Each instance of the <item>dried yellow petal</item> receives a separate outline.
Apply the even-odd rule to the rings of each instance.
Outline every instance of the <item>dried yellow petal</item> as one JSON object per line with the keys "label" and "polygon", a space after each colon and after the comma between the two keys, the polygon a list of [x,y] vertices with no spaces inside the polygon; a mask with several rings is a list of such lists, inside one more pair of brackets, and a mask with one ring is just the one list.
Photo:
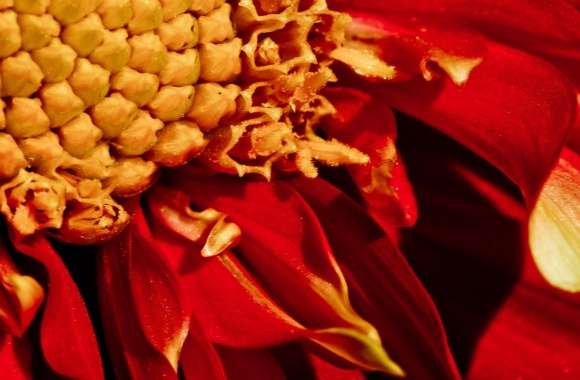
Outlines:
{"label": "dried yellow petal", "polygon": [[40,229],[53,228],[59,228],[62,223],[62,219],[65,207],[65,189],[63,183],[42,176],[35,173],[21,172],[18,178],[3,189],[6,197],[6,203],[2,205],[2,212],[17,232],[23,235],[29,235]]}
{"label": "dried yellow petal", "polygon": [[96,203],[80,203],[70,205],[61,227],[55,234],[60,240],[73,244],[95,244],[104,242],[119,234],[127,225],[130,221],[130,217],[123,207],[110,198],[105,198]]}

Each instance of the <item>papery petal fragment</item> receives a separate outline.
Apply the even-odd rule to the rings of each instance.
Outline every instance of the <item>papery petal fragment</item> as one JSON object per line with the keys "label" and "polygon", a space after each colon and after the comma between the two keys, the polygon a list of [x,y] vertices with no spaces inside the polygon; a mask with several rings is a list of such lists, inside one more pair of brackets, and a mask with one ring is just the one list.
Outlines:
{"label": "papery petal fragment", "polygon": [[531,215],[529,227],[529,238],[532,254],[540,271],[551,284],[559,288],[569,291],[576,292],[580,291],[580,156],[569,149],[565,149],[557,165],[552,172],[541,192],[537,203]]}

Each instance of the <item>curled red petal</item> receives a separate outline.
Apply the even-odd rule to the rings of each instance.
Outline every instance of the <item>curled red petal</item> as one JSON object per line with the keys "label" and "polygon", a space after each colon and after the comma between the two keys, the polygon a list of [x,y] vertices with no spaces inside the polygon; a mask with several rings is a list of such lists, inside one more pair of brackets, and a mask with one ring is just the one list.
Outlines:
{"label": "curled red petal", "polygon": [[40,335],[42,351],[47,362],[52,369],[59,374],[67,377],[82,380],[99,380],[104,379],[100,355],[93,329],[86,307],[78,290],[68,271],[59,256],[54,250],[48,240],[41,235],[36,235],[24,238],[17,237],[13,239],[16,250],[35,259],[44,265],[48,274],[48,292],[42,317]]}
{"label": "curled red petal", "polygon": [[[186,193],[176,189],[158,185],[152,190],[147,198],[149,208],[152,214],[153,230],[157,247],[161,247],[166,257],[172,260],[175,270],[180,276],[191,310],[198,320],[211,341],[232,347],[243,348],[254,348],[276,345],[304,336],[304,329],[277,306],[234,255],[226,253],[213,258],[201,258],[201,248],[176,235],[181,236],[181,232],[175,228],[176,220],[167,220],[167,208],[176,211],[189,206],[189,200]],[[259,330],[252,326],[260,326]]]}
{"label": "curled red petal", "polygon": [[[271,309],[270,314],[294,322],[296,329],[304,328],[303,334],[330,352],[363,368],[401,374],[400,368],[389,359],[374,328],[360,317],[350,306],[346,284],[320,227],[311,211],[301,198],[281,182],[270,184],[263,182],[244,181],[223,176],[196,180],[186,168],[167,179],[167,183],[173,188],[185,192],[195,206],[204,209],[211,206],[228,215],[242,229],[242,237],[236,251],[239,261],[231,260],[228,255],[220,257],[226,270],[238,278],[253,301],[247,303],[255,307]],[[248,276],[244,267],[248,268],[252,275]],[[267,291],[268,296],[263,295],[262,289]],[[269,301],[270,296],[276,303]]]}
{"label": "curled red petal", "polygon": [[120,267],[120,262],[113,249],[108,249],[101,254],[98,270],[99,286],[99,301],[103,315],[103,322],[107,347],[111,357],[116,375],[120,378],[129,378],[138,380],[156,378],[177,379],[175,372],[166,359],[154,349],[135,325],[134,312],[127,303],[128,296],[126,290],[125,273]]}
{"label": "curled red petal", "polygon": [[358,90],[346,88],[331,88],[325,94],[337,109],[337,114],[325,123],[325,129],[329,134],[369,155],[371,160],[369,164],[352,166],[349,169],[367,205],[372,216],[383,225],[408,226],[414,224],[417,218],[417,208],[414,194],[407,177],[403,162],[395,147],[396,133],[395,119],[391,110],[379,99],[374,99],[370,95]]}
{"label": "curled red petal", "polygon": [[353,301],[363,315],[377,327],[384,341],[392,344],[393,354],[405,369],[409,378],[426,379],[458,379],[459,375],[448,347],[445,333],[437,312],[428,294],[415,276],[405,260],[388,240],[384,233],[367,215],[359,206],[331,185],[321,180],[314,183],[300,179],[291,181],[293,185],[307,201],[317,214],[325,230],[352,287]]}
{"label": "curled red petal", "polygon": [[[446,78],[430,82],[418,79],[403,83],[381,85],[373,94],[402,112],[409,114],[440,130],[469,148],[492,163],[518,184],[529,203],[533,204],[542,186],[567,140],[573,124],[576,106],[576,93],[562,74],[554,67],[540,59],[488,40],[486,46],[488,51],[481,64],[472,71],[465,85],[459,88]],[[466,35],[458,35],[459,40]]]}
{"label": "curled red petal", "polygon": [[180,290],[171,270],[156,250],[141,209],[137,209],[131,225],[124,233],[103,247],[99,269],[100,301],[107,332],[109,346],[114,353],[118,373],[134,379],[165,378],[177,378],[177,366],[182,347],[187,336],[189,321],[180,298]]}

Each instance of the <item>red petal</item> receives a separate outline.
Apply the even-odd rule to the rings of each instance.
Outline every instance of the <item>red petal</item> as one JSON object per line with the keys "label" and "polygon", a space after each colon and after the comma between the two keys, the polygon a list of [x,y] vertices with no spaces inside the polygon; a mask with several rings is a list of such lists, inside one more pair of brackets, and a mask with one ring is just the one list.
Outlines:
{"label": "red petal", "polygon": [[234,380],[260,379],[277,380],[283,380],[287,379],[284,373],[277,362],[275,357],[267,350],[239,350],[221,347],[219,352],[227,372],[227,380]]}
{"label": "red petal", "polygon": [[21,274],[9,255],[8,251],[2,242],[0,242],[0,330],[6,331],[12,335],[21,336],[25,333],[36,314],[44,299],[44,291],[42,287],[33,277]]}
{"label": "red petal", "polygon": [[[199,246],[195,246],[186,240],[177,237],[174,231],[160,224],[165,221],[164,211],[167,207],[180,211],[180,202],[185,201],[181,206],[189,206],[189,201],[183,192],[158,185],[149,195],[148,204],[153,214],[152,221],[159,223],[152,228],[157,248],[162,246],[167,258],[174,262],[175,269],[181,276],[181,284],[186,288],[184,293],[189,295],[188,299],[192,308],[192,314],[196,316],[211,341],[232,347],[247,348],[265,347],[275,345],[304,336],[303,328],[276,305],[234,255],[226,253],[214,258],[202,258]],[[261,326],[257,330],[254,326]]]}
{"label": "red petal", "polygon": [[180,300],[179,288],[171,270],[156,250],[142,212],[138,209],[129,228],[118,238],[104,247],[102,254],[102,264],[99,272],[102,277],[101,304],[104,319],[112,318],[108,327],[114,331],[109,331],[115,341],[111,345],[121,345],[116,359],[119,360],[119,354],[124,355],[128,372],[136,379],[156,378],[162,375],[166,378],[176,378],[178,358],[187,335],[189,323]]}
{"label": "red petal", "polygon": [[365,378],[364,374],[361,371],[339,368],[315,355],[309,354],[308,357],[310,359],[310,363],[314,371],[316,377],[315,378],[319,380],[364,380]]}
{"label": "red petal", "polygon": [[[524,247],[525,215],[521,201],[518,207],[518,194],[510,183],[487,163],[456,144],[424,126],[420,128],[410,123],[401,123],[401,149],[406,155],[423,216],[415,228],[403,234],[403,246],[414,267],[424,281],[442,313],[452,345],[462,368],[467,371],[475,354],[477,359],[481,345],[490,344],[496,338],[504,351],[487,351],[484,366],[477,365],[477,372],[483,371],[478,379],[507,379],[526,378],[536,369],[541,378],[560,378],[559,372],[543,372],[544,357],[532,359],[529,355],[537,349],[525,336],[536,337],[532,332],[532,321],[544,321],[533,326],[533,332],[542,334],[550,317],[554,314],[549,311],[548,298],[529,303],[529,314],[521,306],[517,315],[510,323],[509,332],[501,328],[504,338],[494,334],[487,343],[481,343],[481,337],[494,328],[498,313],[503,313],[503,305],[513,292],[513,286],[521,275],[524,258],[528,257]],[[563,345],[556,350],[550,344],[546,346],[568,362],[578,351],[569,351],[564,340],[557,338]],[[573,324],[555,319],[554,326],[564,330],[571,327],[572,337],[576,328]],[[547,355],[546,360],[553,369],[557,369],[555,355]],[[538,344],[543,344],[544,339],[537,339]],[[514,357],[514,367],[509,363]],[[473,366],[469,373],[475,374]],[[419,134],[423,139],[415,139]]]}
{"label": "red petal", "polygon": [[4,334],[0,336],[0,366],[3,379],[12,380],[32,380],[31,368],[29,354],[26,347],[27,343],[24,340]]}
{"label": "red petal", "polygon": [[46,239],[42,235],[29,236],[31,237],[12,239],[18,251],[31,257],[42,263],[48,273],[49,288],[41,323],[41,342],[42,350],[47,362],[54,371],[64,376],[76,379],[91,380],[97,380],[104,379],[100,356],[96,340],[86,307],[76,286],[61,259]]}
{"label": "red petal", "polygon": [[572,380],[580,378],[580,348],[578,344],[580,337],[580,329],[577,322],[580,318],[580,296],[560,293],[545,286],[532,286],[524,282],[518,285],[495,316],[479,341],[467,378],[471,380],[482,380],[486,379],[507,380],[517,379],[542,380],[547,379]]}
{"label": "red petal", "polygon": [[417,211],[415,198],[407,177],[403,163],[395,148],[396,132],[395,118],[391,110],[379,99],[374,99],[369,95],[361,91],[345,88],[335,88],[327,90],[326,95],[339,112],[325,124],[325,128],[331,136],[368,154],[372,160],[369,165],[348,167],[369,208],[371,215],[383,225],[399,225],[408,226],[414,224],[417,218]]}
{"label": "red petal", "polygon": [[580,32],[578,28],[580,21],[580,10],[568,1],[562,0],[545,0],[537,1],[515,0],[508,1],[496,0],[474,0],[467,3],[461,0],[425,0],[415,1],[397,0],[388,2],[372,0],[330,0],[328,5],[346,10],[354,10],[370,12],[388,18],[412,24],[420,24],[422,20],[452,22],[465,25],[471,28],[476,28],[497,39],[534,51],[556,56],[580,58],[578,47],[580,43]]}
{"label": "red petal", "polygon": [[115,372],[118,378],[127,378],[139,380],[154,379],[177,379],[175,372],[166,359],[160,353],[153,349],[140,330],[136,327],[134,312],[128,303],[129,296],[127,291],[126,272],[121,268],[122,264],[113,249],[107,249],[101,255],[98,269],[99,277],[99,300],[105,332],[107,347],[113,362]]}
{"label": "red petal", "polygon": [[393,354],[405,369],[409,378],[455,379],[459,377],[449,350],[441,322],[429,296],[417,279],[404,259],[389,242],[384,233],[372,222],[361,208],[326,182],[319,180],[314,183],[299,178],[292,183],[305,198],[319,216],[339,260],[347,275],[348,280],[353,286],[353,302],[378,329],[385,342],[393,349]]}
{"label": "red petal", "polygon": [[[481,64],[472,72],[464,88],[456,86],[447,79],[429,82],[420,79],[398,84],[384,84],[374,94],[394,107],[419,119],[447,134],[491,162],[518,184],[528,200],[532,204],[566,142],[573,123],[576,106],[575,93],[563,76],[553,67],[537,58],[489,41],[487,45],[488,53]],[[458,40],[466,37],[459,35]]]}
{"label": "red petal", "polygon": [[313,380],[364,380],[365,376],[362,371],[354,369],[338,367],[321,357],[310,352],[309,348],[299,344],[289,344],[271,349],[287,380],[302,380],[306,379]]}
{"label": "red petal", "polygon": [[184,344],[180,360],[180,368],[184,376],[185,380],[231,380],[226,377],[225,369],[224,369],[218,353],[205,334],[201,327],[192,316],[190,323],[189,334]]}
{"label": "red petal", "polygon": [[227,177],[218,177],[196,180],[186,168],[172,177],[170,181],[173,188],[179,188],[190,197],[195,206],[204,209],[211,206],[228,215],[243,231],[237,256],[256,276],[250,279],[238,262],[231,260],[226,256],[219,258],[229,260],[223,264],[235,277],[242,278],[247,294],[256,299],[249,305],[271,308],[275,305],[266,298],[257,284],[261,284],[292,318],[287,317],[278,307],[274,307],[269,313],[292,323],[295,318],[294,328],[299,330],[303,325],[309,329],[304,331],[313,341],[339,356],[365,368],[395,372],[400,370],[390,360],[382,348],[373,327],[359,317],[351,308],[348,301],[344,279],[334,259],[320,228],[308,207],[292,190],[280,183],[274,185],[263,182],[245,182]]}

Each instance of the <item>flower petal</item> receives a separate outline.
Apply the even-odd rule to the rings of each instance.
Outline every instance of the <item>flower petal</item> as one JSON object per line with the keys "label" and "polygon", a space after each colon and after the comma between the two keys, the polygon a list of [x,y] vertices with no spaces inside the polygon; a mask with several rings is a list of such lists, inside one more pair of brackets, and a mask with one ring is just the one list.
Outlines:
{"label": "flower petal", "polygon": [[226,377],[226,373],[217,351],[208,339],[201,327],[197,322],[193,316],[190,320],[189,334],[184,344],[180,360],[180,368],[184,376],[185,380],[231,380]]}
{"label": "flower petal", "polygon": [[509,380],[519,378],[538,380],[549,378],[564,380],[572,380],[580,377],[580,366],[577,359],[580,355],[580,349],[577,343],[580,338],[580,329],[577,322],[580,317],[580,299],[578,295],[562,294],[546,285],[539,287],[522,282],[515,289],[493,318],[478,343],[472,363],[466,378],[470,380],[482,380],[486,379]]}
{"label": "flower petal", "polygon": [[2,329],[13,335],[22,336],[25,332],[35,316],[37,311],[44,299],[44,291],[40,284],[31,276],[23,275],[19,273],[8,252],[1,241],[0,243],[0,325]]}
{"label": "flower petal", "polygon": [[[566,142],[573,123],[576,106],[576,93],[556,68],[537,58],[485,39],[487,52],[481,64],[473,70],[467,83],[460,88],[447,79],[428,82],[418,78],[409,82],[382,84],[373,94],[399,110],[415,117],[447,134],[491,162],[519,185],[529,204],[533,204],[543,184]],[[483,40],[466,33],[447,34],[442,39],[437,36],[435,41],[451,45],[456,41],[459,45],[468,45],[474,38],[479,44]],[[422,37],[428,39],[431,32]],[[434,34],[440,34],[433,28]]]}
{"label": "flower petal", "polygon": [[543,0],[539,1],[513,0],[508,2],[500,0],[473,0],[468,4],[461,0],[424,0],[416,1],[396,0],[387,2],[371,0],[359,0],[355,2],[347,0],[330,0],[329,5],[349,11],[356,10],[374,13],[401,22],[420,24],[422,20],[437,20],[458,23],[480,30],[490,36],[513,45],[524,47],[532,51],[544,52],[555,56],[580,58],[580,54],[577,47],[580,42],[580,32],[577,26],[580,22],[580,10],[569,1],[563,0]]}
{"label": "flower petal", "polygon": [[227,372],[227,380],[234,380],[258,379],[279,380],[285,380],[287,378],[272,353],[267,350],[247,350],[233,349],[224,347],[220,347],[219,352]]}
{"label": "flower petal", "polygon": [[408,226],[414,224],[417,218],[417,211],[415,198],[411,186],[408,181],[402,160],[395,147],[396,131],[395,119],[391,110],[379,99],[373,99],[370,95],[358,90],[346,88],[331,88],[325,94],[337,109],[337,114],[325,123],[325,130],[332,136],[360,150],[369,155],[371,162],[367,165],[356,165],[348,168],[359,188],[372,216],[383,225],[401,225]]}
{"label": "flower petal", "polygon": [[122,264],[116,255],[117,251],[108,248],[101,254],[98,268],[99,288],[99,301],[103,315],[103,321],[107,345],[117,377],[143,380],[155,378],[170,379],[177,379],[177,375],[165,357],[155,350],[135,325],[134,311],[127,302],[129,295],[127,294],[126,273],[121,267]]}
{"label": "flower petal", "polygon": [[[180,298],[179,288],[171,270],[156,250],[141,209],[137,209],[130,227],[119,237],[105,246],[102,253],[102,265],[100,269],[102,280],[101,305],[104,309],[103,319],[113,317],[110,327],[116,330],[111,332],[122,346],[120,354],[125,356],[127,369],[133,378],[149,378],[155,374],[162,374],[168,378],[176,378],[177,369],[180,353],[188,332],[189,322]],[[173,368],[173,374],[168,374],[168,364]],[[106,311],[107,305],[112,305],[111,310]],[[137,347],[145,343],[146,347]],[[141,356],[149,358],[144,360]]]}
{"label": "flower petal", "polygon": [[298,179],[291,182],[318,215],[349,281],[353,286],[353,301],[370,321],[378,328],[384,341],[391,347],[393,354],[405,369],[409,378],[457,379],[459,376],[447,345],[446,337],[436,310],[429,296],[415,276],[403,257],[399,254],[382,231],[372,222],[361,208],[331,185],[321,180],[314,183]]}
{"label": "flower petal", "polygon": [[42,317],[40,336],[43,354],[50,367],[59,374],[70,378],[86,380],[99,380],[104,379],[102,366],[96,339],[86,307],[76,286],[63,263],[46,238],[39,234],[25,238],[17,237],[12,239],[16,250],[35,259],[43,264],[48,274],[49,289]]}
{"label": "flower petal", "polygon": [[580,291],[580,156],[570,150],[565,150],[556,167],[552,172],[547,182],[543,188],[537,203],[531,215],[529,236],[532,253],[540,271],[551,284],[562,289],[575,292]]}
{"label": "flower petal", "polygon": [[[578,348],[575,342],[580,331],[576,325],[579,297],[552,289],[537,276],[532,278],[521,269],[530,267],[524,238],[527,214],[514,186],[488,164],[457,144],[425,126],[419,127],[406,120],[399,120],[401,125],[400,144],[402,152],[406,154],[412,180],[416,187],[422,217],[416,227],[403,233],[403,246],[416,270],[424,281],[442,313],[452,345],[462,368],[467,373],[466,378],[475,380],[492,379],[504,380],[522,378],[536,380],[548,378],[571,379],[578,377]],[[416,135],[424,137],[418,141]]]}
{"label": "flower petal", "polygon": [[364,380],[365,376],[363,372],[349,367],[342,368],[336,366],[325,358],[312,353],[308,348],[303,345],[294,343],[270,349],[288,380],[301,380],[305,379],[314,380]]}
{"label": "flower petal", "polygon": [[32,380],[31,367],[30,358],[23,354],[26,348],[26,342],[20,339],[5,334],[0,336],[0,366],[3,378],[11,380]]}
{"label": "flower petal", "polygon": [[247,182],[220,176],[202,180],[196,180],[184,170],[171,177],[172,188],[179,188],[188,195],[195,206],[203,209],[210,205],[227,214],[243,231],[238,250],[238,254],[255,275],[254,280],[262,284],[292,317],[308,328],[307,335],[315,342],[334,354],[363,368],[401,374],[401,370],[387,356],[373,327],[358,316],[350,306],[343,276],[334,259],[320,228],[307,205],[288,188],[281,183]]}
{"label": "flower petal", "polygon": [[[166,253],[166,258],[172,260],[175,270],[181,277],[180,283],[185,287],[184,294],[188,294],[193,314],[199,321],[211,341],[224,345],[237,348],[260,348],[284,343],[304,336],[304,328],[279,308],[238,259],[233,255],[227,252],[212,258],[202,258],[201,253],[202,248],[183,238],[188,235],[185,231],[191,231],[188,219],[183,216],[185,208],[190,206],[191,201],[183,191],[158,185],[149,194],[147,198],[149,209],[152,213],[153,229],[156,247],[163,247],[159,250]],[[252,326],[260,326],[259,330]]]}

